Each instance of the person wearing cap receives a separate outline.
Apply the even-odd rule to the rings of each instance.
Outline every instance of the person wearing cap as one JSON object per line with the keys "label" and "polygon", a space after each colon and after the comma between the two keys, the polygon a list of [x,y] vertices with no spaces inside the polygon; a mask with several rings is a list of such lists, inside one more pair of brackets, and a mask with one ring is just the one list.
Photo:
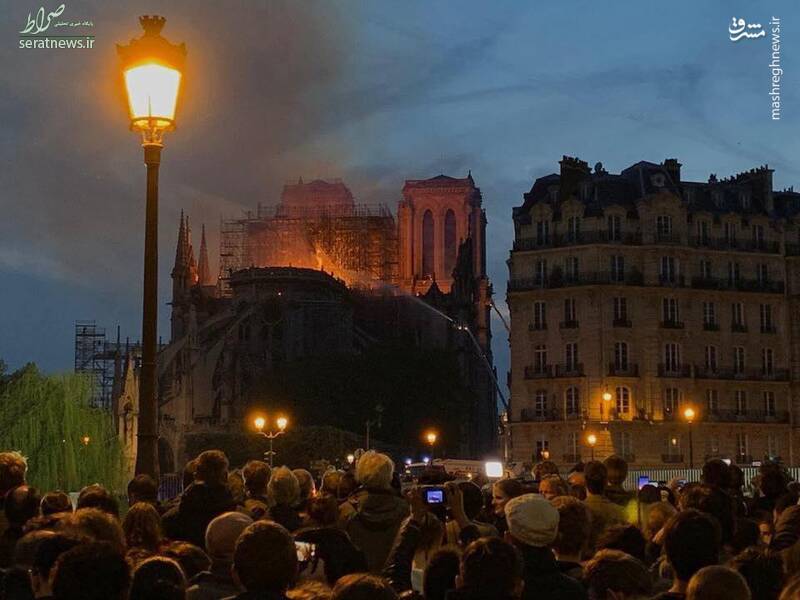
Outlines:
{"label": "person wearing cap", "polygon": [[524,585],[523,600],[586,600],[587,596],[583,586],[576,580],[560,572],[559,568],[551,547],[557,536],[559,520],[559,511],[540,494],[524,494],[509,501],[504,508],[508,527],[505,538],[518,549],[523,559],[523,575]]}
{"label": "person wearing cap", "polygon": [[191,581],[186,593],[187,600],[213,600],[237,595],[240,591],[233,578],[231,570],[236,542],[241,534],[253,521],[250,517],[240,512],[227,512],[218,516],[211,521],[206,529],[205,538],[206,549],[211,561],[210,570],[198,573]]}

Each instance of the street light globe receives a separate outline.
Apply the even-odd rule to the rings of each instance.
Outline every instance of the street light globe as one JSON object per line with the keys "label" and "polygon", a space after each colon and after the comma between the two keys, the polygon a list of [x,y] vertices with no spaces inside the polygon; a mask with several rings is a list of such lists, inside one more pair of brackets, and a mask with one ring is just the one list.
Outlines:
{"label": "street light globe", "polygon": [[91,439],[89,435],[85,435],[81,437],[81,442],[84,446],[88,446],[91,440]]}
{"label": "street light globe", "polygon": [[278,429],[282,431],[286,429],[288,422],[287,418],[283,417],[279,417],[276,422]]}
{"label": "street light globe", "polygon": [[346,459],[348,463],[348,464],[352,465],[354,463],[355,459],[354,453],[353,455],[352,453],[347,455]]}
{"label": "street light globe", "polygon": [[428,443],[428,444],[432,445],[436,443],[437,439],[437,434],[434,432],[428,432],[426,435],[426,439]]}
{"label": "street light globe", "polygon": [[591,446],[595,445],[597,441],[597,438],[595,434],[589,434],[586,439],[587,439],[587,443]]}
{"label": "street light globe", "polygon": [[692,407],[687,407],[684,411],[684,416],[687,421],[691,423],[694,420],[695,416],[695,411]]}
{"label": "street light globe", "polygon": [[172,44],[160,35],[166,21],[162,16],[141,16],[139,20],[145,34],[125,46],[117,46],[128,104],[129,113],[132,129],[144,131],[166,131],[174,128],[176,110],[185,60],[186,49],[184,44]]}
{"label": "street light globe", "polygon": [[257,430],[261,431],[264,429],[266,422],[264,418],[262,417],[258,417],[254,419],[254,425]]}
{"label": "street light globe", "polygon": [[605,401],[611,401],[612,397],[612,394],[609,392],[607,391],[602,394],[602,399]]}

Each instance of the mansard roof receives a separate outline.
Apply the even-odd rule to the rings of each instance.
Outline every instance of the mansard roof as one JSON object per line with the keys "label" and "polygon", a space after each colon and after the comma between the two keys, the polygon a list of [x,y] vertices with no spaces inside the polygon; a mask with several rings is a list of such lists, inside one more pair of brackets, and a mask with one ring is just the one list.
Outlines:
{"label": "mansard roof", "polygon": [[465,178],[456,178],[442,174],[428,179],[414,180],[406,180],[403,191],[411,189],[447,187],[460,187],[476,189],[470,172]]}

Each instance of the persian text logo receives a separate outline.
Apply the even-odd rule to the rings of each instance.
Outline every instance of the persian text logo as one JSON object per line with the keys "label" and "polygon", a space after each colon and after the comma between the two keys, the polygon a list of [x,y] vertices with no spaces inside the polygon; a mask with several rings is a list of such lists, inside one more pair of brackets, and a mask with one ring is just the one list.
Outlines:
{"label": "persian text logo", "polygon": [[89,20],[68,21],[64,20],[57,20],[65,11],[65,4],[60,4],[54,11],[46,11],[44,7],[40,7],[37,12],[29,12],[23,28],[19,33],[19,49],[88,49],[93,47],[94,41],[94,35],[53,33],[49,31],[57,31],[61,28],[69,28],[64,31],[94,26],[93,22]]}
{"label": "persian text logo", "polygon": [[731,24],[728,29],[729,33],[729,39],[734,42],[740,41],[742,39],[755,39],[760,37],[764,37],[766,33],[763,29],[761,23],[756,23],[748,24],[744,19],[733,17]]}

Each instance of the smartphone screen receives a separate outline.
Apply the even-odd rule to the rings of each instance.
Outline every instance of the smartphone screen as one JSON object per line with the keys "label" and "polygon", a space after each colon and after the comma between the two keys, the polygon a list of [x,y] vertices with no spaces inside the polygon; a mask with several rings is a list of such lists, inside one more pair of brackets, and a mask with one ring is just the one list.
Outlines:
{"label": "smartphone screen", "polygon": [[427,489],[426,492],[426,499],[428,504],[440,504],[444,502],[444,490],[440,489]]}
{"label": "smartphone screen", "polygon": [[642,490],[642,488],[650,483],[650,477],[647,475],[643,475],[638,477],[638,489]]}

